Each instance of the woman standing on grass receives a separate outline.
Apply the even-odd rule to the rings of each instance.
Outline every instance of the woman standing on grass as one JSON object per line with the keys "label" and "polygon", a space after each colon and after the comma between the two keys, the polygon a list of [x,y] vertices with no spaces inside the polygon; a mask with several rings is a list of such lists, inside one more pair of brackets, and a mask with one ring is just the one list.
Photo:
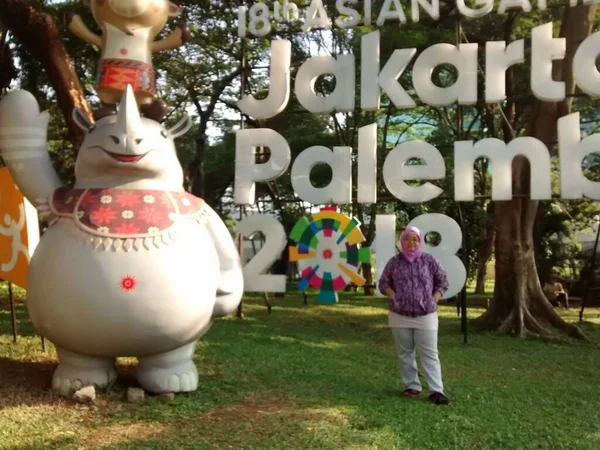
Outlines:
{"label": "woman standing on grass", "polygon": [[437,304],[448,287],[447,276],[445,271],[433,256],[423,252],[423,238],[419,229],[415,227],[408,227],[401,235],[401,253],[389,260],[379,281],[379,290],[389,298],[389,325],[393,334],[400,363],[402,380],[405,386],[404,396],[415,397],[421,393],[422,388],[419,380],[415,352],[416,348],[422,361],[424,374],[429,390],[429,400],[436,404],[443,405],[449,404],[449,400],[444,394],[437,344],[438,336],[438,327]]}

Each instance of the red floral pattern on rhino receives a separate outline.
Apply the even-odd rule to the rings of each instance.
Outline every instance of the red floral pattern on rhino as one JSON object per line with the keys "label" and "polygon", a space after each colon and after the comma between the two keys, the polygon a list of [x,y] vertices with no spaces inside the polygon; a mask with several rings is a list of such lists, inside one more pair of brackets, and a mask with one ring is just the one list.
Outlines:
{"label": "red floral pattern on rhino", "polygon": [[203,200],[184,191],[178,192],[172,191],[134,189],[75,189],[63,187],[56,190],[50,198],[50,206],[54,213],[60,216],[68,216],[74,219],[79,227],[85,231],[107,237],[125,236],[130,237],[137,237],[160,234],[173,226],[177,218],[182,216],[192,217],[197,215],[202,211]]}

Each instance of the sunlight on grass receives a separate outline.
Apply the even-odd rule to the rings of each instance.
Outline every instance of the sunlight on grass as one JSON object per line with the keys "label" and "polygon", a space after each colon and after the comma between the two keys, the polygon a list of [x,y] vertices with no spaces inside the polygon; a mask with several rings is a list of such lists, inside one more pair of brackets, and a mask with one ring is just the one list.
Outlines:
{"label": "sunlight on grass", "polygon": [[[600,445],[598,399],[600,362],[600,308],[586,309],[586,322],[581,326],[593,342],[522,340],[487,332],[475,332],[470,325],[469,344],[464,345],[456,305],[440,305],[440,354],[446,390],[454,406],[442,409],[426,402],[426,395],[410,400],[402,399],[398,364],[387,322],[386,299],[342,293],[339,304],[320,306],[313,297],[305,307],[299,294],[270,299],[274,309],[269,315],[260,295],[244,299],[244,320],[231,317],[218,320],[197,347],[195,359],[200,375],[199,391],[178,395],[172,403],[162,403],[158,397],[148,395],[142,404],[128,404],[125,399],[126,388],[134,385],[135,358],[119,358],[120,381],[110,392],[99,392],[95,404],[86,406],[55,397],[48,388],[57,359],[52,344],[46,355],[22,305],[17,308],[20,336],[17,345],[12,343],[10,314],[0,309],[0,449],[29,448],[95,448],[164,449],[178,448],[327,449],[396,449],[421,448],[470,449],[488,448],[595,449]],[[578,321],[578,310],[556,310],[569,321]],[[469,318],[475,318],[485,310],[481,307],[469,307]]]}
{"label": "sunlight on grass", "polygon": [[592,441],[597,441],[599,444],[600,446],[600,431],[598,431],[593,433],[592,433],[588,435],[589,439]]}
{"label": "sunlight on grass", "polygon": [[41,443],[55,440],[74,439],[77,435],[77,429],[81,422],[83,417],[79,408],[71,406],[61,407],[54,404],[41,405],[9,407],[0,411],[0,448],[13,448],[17,445],[31,444],[37,441]]}
{"label": "sunlight on grass", "polygon": [[[12,286],[13,298],[16,301],[21,301],[25,299],[26,293],[25,289],[13,284]],[[9,288],[8,283],[2,282],[0,285],[0,298],[7,299],[8,304],[9,292]]]}

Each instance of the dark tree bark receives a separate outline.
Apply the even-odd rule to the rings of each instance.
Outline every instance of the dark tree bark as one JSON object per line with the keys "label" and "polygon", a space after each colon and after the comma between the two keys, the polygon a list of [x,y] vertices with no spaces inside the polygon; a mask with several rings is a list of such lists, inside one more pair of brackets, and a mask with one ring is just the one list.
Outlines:
{"label": "dark tree bark", "polygon": [[206,177],[204,168],[207,142],[206,141],[206,122],[201,119],[201,125],[195,139],[196,148],[196,152],[193,165],[191,190],[192,194],[203,199],[206,197],[205,186],[205,179]]}
{"label": "dark tree bark", "polygon": [[[536,265],[534,248],[533,231],[538,202],[527,199],[530,189],[530,165],[524,157],[517,157],[513,162],[513,194],[525,196],[509,201],[497,202],[495,218],[496,239],[495,244],[496,268],[496,281],[494,295],[491,307],[476,321],[478,325],[523,337],[532,334],[540,336],[552,336],[554,330],[559,330],[575,337],[586,338],[579,328],[563,321],[546,298],[541,288]],[[572,94],[575,88],[572,72],[572,60],[577,46],[591,31],[596,9],[595,5],[581,6],[566,8],[561,25],[560,36],[567,39],[566,55],[563,61],[555,61],[553,69],[553,79],[566,82],[566,94]],[[527,128],[527,134],[540,140],[550,147],[556,140],[556,132],[557,120],[571,111],[572,97],[568,97],[560,102],[548,102],[536,101]]]}
{"label": "dark tree bark", "polygon": [[487,271],[487,264],[492,254],[494,241],[494,225],[493,202],[488,206],[487,215],[487,221],[480,233],[480,238],[477,250],[478,258],[478,266],[476,284],[475,293],[480,294],[485,294],[485,279]]}
{"label": "dark tree bark", "polygon": [[[361,265],[362,275],[366,280],[363,288],[365,296],[374,296],[376,293],[372,271],[372,265],[369,263],[362,263]],[[370,222],[365,237],[365,242],[361,245],[364,247],[371,246],[375,235],[375,217],[377,212],[377,208],[376,204],[370,204],[369,210]],[[360,213],[359,220],[363,223],[364,218],[362,212],[362,207],[358,206]]]}
{"label": "dark tree bark", "polygon": [[365,278],[364,293],[365,296],[375,296],[375,287],[372,272],[372,265],[367,263],[362,263],[362,269],[363,277]]}
{"label": "dark tree bark", "polygon": [[71,117],[74,108],[80,108],[93,124],[92,112],[85,98],[83,90],[61,38],[55,23],[51,16],[37,10],[28,4],[27,0],[0,0],[0,21],[27,49],[30,53],[44,68],[53,87],[56,92],[59,107],[63,113],[71,141],[77,150],[83,141],[84,134],[75,124]]}

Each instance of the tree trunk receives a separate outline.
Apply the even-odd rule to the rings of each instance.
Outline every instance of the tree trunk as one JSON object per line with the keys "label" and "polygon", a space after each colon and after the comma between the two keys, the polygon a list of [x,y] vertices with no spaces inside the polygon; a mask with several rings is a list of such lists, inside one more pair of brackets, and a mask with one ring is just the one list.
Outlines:
{"label": "tree trunk", "polygon": [[364,296],[375,296],[375,291],[374,282],[372,272],[372,265],[368,263],[362,263],[362,272],[365,279]]}
{"label": "tree trunk", "polygon": [[[363,277],[366,279],[364,293],[367,296],[376,296],[376,288],[373,277],[372,270],[372,265],[369,263],[362,265],[363,273]],[[377,204],[372,204],[369,211],[370,221],[369,226],[367,232],[365,246],[372,246],[373,241],[375,236],[375,219],[377,212]]]}
{"label": "tree trunk", "polygon": [[485,294],[485,281],[487,269],[487,264],[492,254],[494,239],[494,224],[493,203],[488,208],[485,226],[482,231],[477,251],[478,253],[478,266],[475,293],[478,294]]}
{"label": "tree trunk", "polygon": [[74,108],[80,108],[93,124],[93,116],[85,98],[83,90],[54,21],[50,16],[31,7],[26,0],[0,0],[0,21],[15,37],[21,41],[35,59],[39,61],[46,71],[49,79],[56,92],[58,104],[63,113],[71,141],[75,149],[79,149],[84,137],[84,133],[75,124],[71,117]]}
{"label": "tree trunk", "polygon": [[[364,296],[374,296],[376,293],[372,272],[372,265],[369,263],[362,263],[361,265],[362,275],[366,280],[363,286]],[[375,219],[377,211],[377,205],[372,203],[369,207],[369,212],[370,222],[365,235],[365,241],[360,245],[363,247],[371,246],[375,235]],[[356,202],[356,209],[359,221],[364,225],[364,214],[363,207]]]}
{"label": "tree trunk", "polygon": [[485,239],[480,245],[478,251],[478,264],[475,294],[485,294],[485,283],[487,272],[487,265],[491,256],[493,247],[494,239],[494,235],[493,230]]}
{"label": "tree trunk", "polygon": [[205,199],[205,173],[204,169],[206,149],[206,128],[202,123],[195,140],[196,146],[196,154],[194,162],[192,166],[193,168],[191,179],[191,193],[196,196]]}
{"label": "tree trunk", "polygon": [[[513,162],[513,194],[526,196],[509,201],[497,202],[495,218],[496,239],[495,244],[496,268],[496,280],[493,300],[491,306],[477,321],[478,325],[523,337],[532,334],[542,336],[552,335],[553,328],[579,338],[585,337],[579,328],[563,321],[546,298],[541,287],[536,266],[533,235],[533,230],[538,203],[527,199],[530,189],[530,165],[524,157],[517,157]],[[565,8],[560,34],[567,39],[566,55],[563,61],[555,61],[553,69],[553,79],[566,82],[566,94],[572,94],[575,88],[572,72],[572,59],[578,44],[590,34],[596,9],[596,5],[589,5]],[[555,103],[536,101],[527,129],[527,134],[542,141],[550,148],[556,140],[557,119],[571,111],[572,98],[568,96],[565,100]]]}

